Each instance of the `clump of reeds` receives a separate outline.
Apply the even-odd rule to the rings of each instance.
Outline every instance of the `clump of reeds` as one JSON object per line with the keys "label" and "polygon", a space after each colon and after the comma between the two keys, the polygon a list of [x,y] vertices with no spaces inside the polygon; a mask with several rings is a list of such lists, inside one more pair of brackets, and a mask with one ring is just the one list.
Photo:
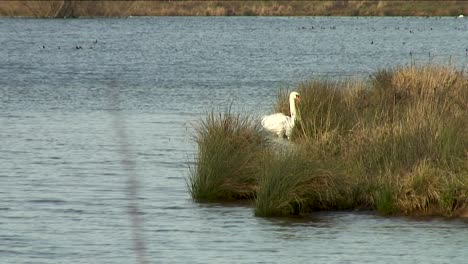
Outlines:
{"label": "clump of reeds", "polygon": [[260,132],[260,125],[254,118],[232,113],[229,109],[226,112],[217,114],[213,112],[208,113],[205,119],[200,121],[196,127],[196,134],[195,138],[198,146],[198,154],[196,158],[195,166],[192,170],[189,180],[189,185],[192,196],[195,200],[209,201],[243,199],[253,198],[256,190],[259,165],[259,155],[263,148],[265,138]]}
{"label": "clump of reeds", "polygon": [[[196,170],[191,179],[192,196],[196,199],[228,199],[248,198],[254,200],[256,205],[255,214],[261,216],[296,215],[318,210],[361,209],[376,210],[384,214],[438,215],[455,216],[468,208],[468,81],[462,73],[448,67],[430,65],[417,67],[403,67],[378,71],[370,81],[345,80],[341,81],[313,81],[301,84],[296,90],[301,94],[301,101],[298,105],[299,115],[291,144],[280,151],[264,144],[264,139],[255,120],[248,117],[229,114],[209,114],[198,130],[197,140],[199,147]],[[287,91],[280,91],[275,109],[288,115]]]}
{"label": "clump of reeds", "polygon": [[343,184],[344,177],[336,171],[333,172],[329,170],[329,166],[321,161],[310,158],[304,150],[298,149],[291,149],[278,152],[269,153],[263,157],[262,168],[255,203],[256,204],[255,213],[258,216],[268,217],[275,216],[300,215],[309,213],[314,210],[323,210],[334,209],[336,205],[336,200],[341,200],[342,198],[338,184]]}

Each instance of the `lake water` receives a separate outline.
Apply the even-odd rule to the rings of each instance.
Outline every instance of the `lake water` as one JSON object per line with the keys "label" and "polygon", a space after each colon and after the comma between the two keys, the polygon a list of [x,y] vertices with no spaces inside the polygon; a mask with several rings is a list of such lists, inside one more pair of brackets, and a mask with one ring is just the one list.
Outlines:
{"label": "lake water", "polygon": [[136,263],[129,210],[132,193],[128,186],[128,175],[137,175],[140,186],[137,193],[144,241],[146,245],[145,258],[151,263],[465,263],[468,258],[468,223],[466,219],[420,218],[388,218],[361,212],[319,212],[305,219],[267,219],[254,217],[252,208],[245,205],[199,204],[192,202],[186,186],[189,165],[195,154],[196,146],[192,139],[192,124],[210,109],[224,109],[232,102],[235,111],[264,114],[270,111],[278,89],[291,87],[310,78],[368,78],[376,69],[414,63],[439,62],[467,68],[468,19],[442,18],[300,18],[223,17],[207,18],[183,17],[103,19],[0,19],[0,263]]}

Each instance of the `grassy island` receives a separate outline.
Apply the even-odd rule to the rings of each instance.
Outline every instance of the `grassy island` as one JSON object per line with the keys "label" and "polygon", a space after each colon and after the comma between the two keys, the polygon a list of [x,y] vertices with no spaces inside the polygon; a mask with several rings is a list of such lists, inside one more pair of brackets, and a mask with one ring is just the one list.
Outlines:
{"label": "grassy island", "polygon": [[[459,216],[466,213],[468,206],[468,80],[462,73],[450,67],[435,65],[408,66],[376,71],[371,80],[315,80],[301,84],[295,90],[301,94],[301,101],[298,105],[299,114],[291,141],[284,139],[274,139],[262,130],[257,117],[226,112],[222,113],[210,113],[198,123],[195,137],[198,145],[198,153],[188,181],[191,194],[195,201],[214,201],[251,200],[255,205],[255,215],[263,217],[301,215],[320,210],[373,210],[390,215],[426,215]],[[288,113],[287,91],[280,91],[274,109],[278,112]]]}

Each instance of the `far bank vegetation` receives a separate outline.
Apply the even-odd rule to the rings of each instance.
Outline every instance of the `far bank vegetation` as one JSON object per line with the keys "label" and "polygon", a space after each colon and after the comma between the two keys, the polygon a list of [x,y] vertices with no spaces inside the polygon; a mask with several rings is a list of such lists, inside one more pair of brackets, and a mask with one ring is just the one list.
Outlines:
{"label": "far bank vegetation", "polygon": [[27,0],[23,1],[0,1],[0,16],[15,17],[56,18],[91,17],[117,17],[140,16],[457,16],[461,14],[468,14],[468,6],[465,1],[139,1],[70,1],[66,0],[56,1],[36,1]]}

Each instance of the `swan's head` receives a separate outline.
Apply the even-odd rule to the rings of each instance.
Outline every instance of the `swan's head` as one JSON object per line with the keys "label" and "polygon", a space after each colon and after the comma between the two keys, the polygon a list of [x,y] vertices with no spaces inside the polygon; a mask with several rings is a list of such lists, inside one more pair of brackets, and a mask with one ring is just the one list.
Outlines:
{"label": "swan's head", "polygon": [[289,97],[290,101],[300,101],[300,96],[298,92],[292,91],[294,92],[291,92]]}

